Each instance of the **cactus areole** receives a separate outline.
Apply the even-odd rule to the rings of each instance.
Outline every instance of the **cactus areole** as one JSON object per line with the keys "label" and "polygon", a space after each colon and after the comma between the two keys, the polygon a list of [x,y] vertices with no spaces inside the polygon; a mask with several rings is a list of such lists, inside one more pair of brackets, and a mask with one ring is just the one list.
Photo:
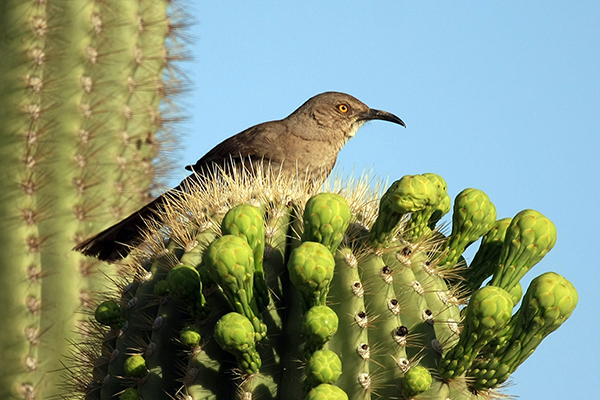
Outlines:
{"label": "cactus areole", "polygon": [[[496,208],[485,193],[471,188],[460,193],[455,201],[452,231],[446,236],[435,225],[451,209],[444,179],[432,173],[404,177],[391,185],[379,200],[380,190],[365,179],[346,184],[331,182],[316,194],[310,184],[289,179],[249,181],[240,176],[228,178],[171,205],[148,232],[145,246],[130,264],[132,278],[111,298],[107,296],[90,325],[96,329],[95,360],[80,373],[87,378],[83,391],[87,399],[135,398],[218,399],[488,399],[502,394],[499,387],[548,335],[568,318],[577,304],[577,292],[565,278],[548,272],[533,280],[518,311],[513,309],[523,293],[518,281],[555,243],[556,233],[550,221],[537,211],[527,210],[510,219],[496,220]],[[461,255],[467,246],[485,236],[474,262],[470,266]]]}

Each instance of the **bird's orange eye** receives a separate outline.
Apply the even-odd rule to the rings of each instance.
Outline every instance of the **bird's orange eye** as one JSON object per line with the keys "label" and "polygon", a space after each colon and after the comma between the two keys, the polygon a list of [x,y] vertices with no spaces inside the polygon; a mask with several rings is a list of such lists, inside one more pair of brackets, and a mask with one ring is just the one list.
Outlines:
{"label": "bird's orange eye", "polygon": [[339,111],[341,111],[343,113],[347,113],[349,109],[349,107],[345,104],[340,104],[338,107]]}

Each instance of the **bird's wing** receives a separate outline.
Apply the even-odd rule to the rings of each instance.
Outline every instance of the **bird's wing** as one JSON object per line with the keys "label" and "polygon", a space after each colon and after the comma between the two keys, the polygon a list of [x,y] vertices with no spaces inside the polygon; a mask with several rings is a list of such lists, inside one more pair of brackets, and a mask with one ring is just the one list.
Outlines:
{"label": "bird's wing", "polygon": [[213,148],[201,158],[193,165],[189,165],[185,167],[189,171],[199,171],[205,168],[211,168],[213,164],[218,164],[222,166],[224,162],[228,162],[236,159],[257,158],[259,159],[264,157],[270,147],[271,135],[265,134],[271,130],[269,124],[274,122],[257,125],[249,128],[225,140]]}

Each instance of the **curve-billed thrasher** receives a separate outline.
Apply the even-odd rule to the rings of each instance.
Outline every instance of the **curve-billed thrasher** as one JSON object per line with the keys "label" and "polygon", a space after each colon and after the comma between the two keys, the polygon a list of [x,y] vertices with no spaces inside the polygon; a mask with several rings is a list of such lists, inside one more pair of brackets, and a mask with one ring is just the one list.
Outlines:
{"label": "curve-billed thrasher", "polygon": [[149,218],[163,206],[167,195],[176,196],[192,184],[201,184],[202,178],[207,176],[209,171],[213,171],[215,166],[226,169],[232,165],[242,165],[249,162],[268,162],[271,167],[287,175],[298,175],[301,179],[308,173],[312,176],[327,176],[334,167],[338,153],[344,145],[366,121],[377,119],[389,121],[405,126],[404,121],[389,112],[372,109],[357,99],[347,94],[335,92],[327,92],[312,97],[289,116],[281,120],[262,123],[247,129],[227,139],[212,149],[192,166],[185,167],[195,172],[177,186],[118,223],[77,245],[74,249],[90,256],[96,256],[101,260],[113,262],[127,256],[131,249],[141,242],[144,219]]}

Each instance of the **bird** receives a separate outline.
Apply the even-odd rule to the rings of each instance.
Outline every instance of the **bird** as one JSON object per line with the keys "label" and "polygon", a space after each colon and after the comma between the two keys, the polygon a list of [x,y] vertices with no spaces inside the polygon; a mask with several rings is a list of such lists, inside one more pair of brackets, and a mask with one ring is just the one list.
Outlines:
{"label": "bird", "polygon": [[339,151],[356,133],[365,122],[373,120],[384,120],[406,127],[405,123],[397,116],[388,112],[370,108],[358,99],[348,94],[339,92],[324,92],[309,99],[288,116],[282,119],[261,123],[230,137],[214,147],[193,165],[189,165],[185,168],[193,172],[177,186],[158,197],[123,220],[82,242],[76,245],[73,250],[112,263],[126,257],[132,249],[139,245],[143,239],[143,231],[146,226],[144,221],[159,212],[168,198],[172,198],[189,190],[191,184],[202,185],[202,180],[208,178],[216,168],[231,174],[231,166],[248,168],[249,163],[267,162],[272,169],[277,169],[280,174],[297,176],[301,179],[307,176],[328,176],[335,165]]}

